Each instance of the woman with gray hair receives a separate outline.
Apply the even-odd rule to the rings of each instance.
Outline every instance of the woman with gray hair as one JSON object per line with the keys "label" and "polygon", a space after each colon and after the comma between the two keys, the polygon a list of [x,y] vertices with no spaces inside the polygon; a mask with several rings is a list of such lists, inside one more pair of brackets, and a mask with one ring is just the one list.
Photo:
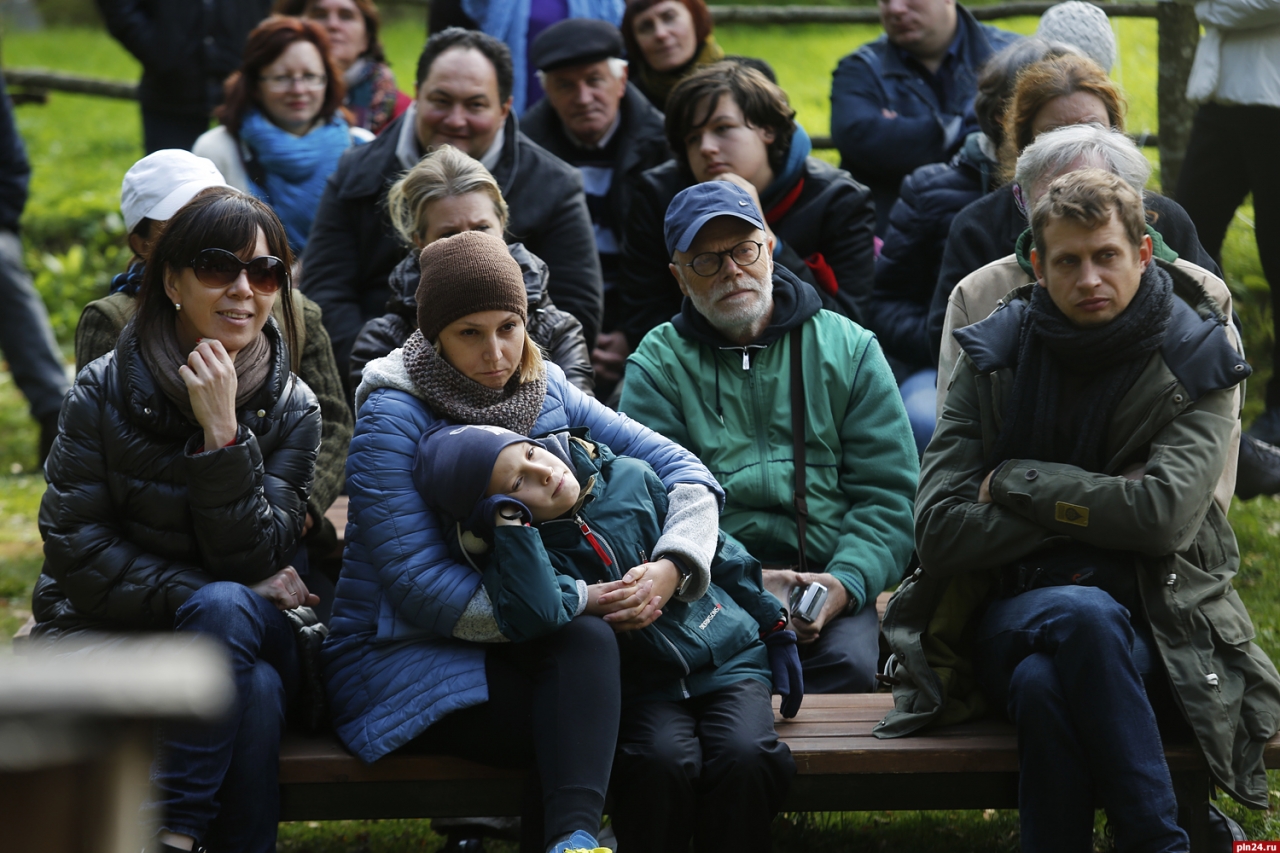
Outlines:
{"label": "woman with gray hair", "polygon": [[[501,238],[508,221],[508,207],[492,174],[478,161],[446,144],[422,159],[392,186],[388,195],[388,213],[398,234],[411,249],[387,280],[391,291],[386,314],[366,322],[353,347],[350,363],[351,387],[359,387],[365,364],[402,346],[417,327],[416,292],[420,283],[419,252],[436,240],[467,231],[484,231]],[[569,382],[590,395],[595,384],[588,350],[580,321],[553,305],[548,288],[550,273],[546,264],[519,243],[511,243],[507,248],[521,268],[529,301],[528,334],[565,373]]]}

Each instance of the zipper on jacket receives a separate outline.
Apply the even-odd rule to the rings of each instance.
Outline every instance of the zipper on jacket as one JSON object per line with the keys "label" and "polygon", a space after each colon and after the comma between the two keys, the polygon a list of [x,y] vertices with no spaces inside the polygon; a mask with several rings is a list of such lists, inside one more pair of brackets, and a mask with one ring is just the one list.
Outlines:
{"label": "zipper on jacket", "polygon": [[[655,628],[655,632],[662,638],[681,665],[686,677],[691,673],[688,663],[673,642],[660,631]],[[684,698],[689,698],[689,693],[687,687],[682,677],[680,684]]]}
{"label": "zipper on jacket", "polygon": [[602,539],[598,538],[581,516],[575,516],[574,520],[584,537],[602,561],[607,568],[613,566],[616,562],[612,555],[612,549],[607,547],[607,543],[602,543]]}

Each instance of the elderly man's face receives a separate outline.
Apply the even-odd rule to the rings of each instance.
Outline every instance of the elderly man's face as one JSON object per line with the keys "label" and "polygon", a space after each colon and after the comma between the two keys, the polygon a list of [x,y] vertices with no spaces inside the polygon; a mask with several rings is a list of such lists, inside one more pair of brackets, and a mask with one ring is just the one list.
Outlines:
{"label": "elderly man's face", "polygon": [[[724,216],[715,218],[703,226],[687,252],[676,252],[674,262],[670,266],[683,294],[689,297],[695,309],[728,339],[739,344],[746,344],[758,337],[768,323],[772,313],[772,242],[765,233],[736,217]],[[701,276],[689,266],[697,256],[706,253],[723,253],[719,270],[711,276]],[[731,251],[748,240],[761,244],[759,256],[752,264],[740,266],[733,259]]]}
{"label": "elderly man's face", "polygon": [[1031,258],[1040,286],[1045,287],[1054,303],[1071,322],[1079,326],[1098,326],[1111,322],[1127,308],[1137,293],[1142,275],[1151,259],[1152,245],[1150,237],[1145,235],[1140,246],[1133,246],[1114,209],[1108,222],[1096,228],[1065,218],[1052,219],[1044,226],[1042,238],[1046,246],[1033,248]]}
{"label": "elderly man's face", "polygon": [[918,57],[930,57],[946,50],[954,37],[956,29],[956,14],[954,0],[878,0],[878,8],[883,27],[890,42]]}
{"label": "elderly man's face", "polygon": [[624,65],[618,78],[614,76],[608,61],[603,61],[553,70],[545,73],[543,83],[547,98],[568,131],[582,143],[588,145],[596,145],[613,124],[626,89],[627,73]]}
{"label": "elderly man's face", "polygon": [[417,116],[416,132],[419,143],[424,150],[448,143],[478,160],[487,151],[506,119],[511,107],[511,98],[500,102],[496,70],[487,57],[472,48],[457,47],[447,50],[436,58],[418,91],[416,100]]}

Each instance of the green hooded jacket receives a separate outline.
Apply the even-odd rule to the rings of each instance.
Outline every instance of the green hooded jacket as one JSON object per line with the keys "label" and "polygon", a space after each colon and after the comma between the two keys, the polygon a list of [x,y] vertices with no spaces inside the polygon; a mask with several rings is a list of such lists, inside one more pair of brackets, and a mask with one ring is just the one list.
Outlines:
{"label": "green hooded jacket", "polygon": [[912,505],[918,472],[918,458],[907,417],[891,371],[873,335],[850,320],[822,308],[816,292],[784,269],[774,268],[774,316],[758,340],[744,347],[728,343],[685,299],[681,315],[649,332],[629,359],[620,410],[695,453],[723,486],[727,497],[720,526],[764,563],[795,564],[798,538],[793,502],[795,482],[790,375],[791,329],[802,325],[802,364],[806,404],[807,558],[840,581],[859,609],[900,580],[912,552]]}
{"label": "green hooded jacket", "polygon": [[[1251,373],[1227,332],[1228,319],[1195,279],[1174,265],[1158,262],[1173,277],[1176,299],[1166,340],[1112,414],[1106,441],[1104,473],[1091,473],[1070,465],[1013,459],[1002,465],[990,485],[992,503],[977,503],[978,490],[1012,385],[1020,324],[1034,284],[1018,289],[991,317],[957,332],[963,350],[934,438],[925,456],[916,506],[916,541],[922,568],[904,583],[890,603],[882,628],[894,653],[895,709],[875,728],[877,737],[904,736],[931,724],[956,723],[982,714],[987,707],[972,673],[968,626],[986,604],[1000,567],[1046,547],[1072,541],[1134,553],[1141,601],[1177,702],[1195,734],[1216,783],[1242,803],[1260,809],[1269,803],[1262,748],[1280,725],[1280,674],[1253,640],[1254,628],[1232,583],[1240,558],[1224,506],[1213,494],[1228,457],[1241,399],[1238,384]],[[1144,477],[1132,481],[1119,474],[1137,462],[1145,465]]]}

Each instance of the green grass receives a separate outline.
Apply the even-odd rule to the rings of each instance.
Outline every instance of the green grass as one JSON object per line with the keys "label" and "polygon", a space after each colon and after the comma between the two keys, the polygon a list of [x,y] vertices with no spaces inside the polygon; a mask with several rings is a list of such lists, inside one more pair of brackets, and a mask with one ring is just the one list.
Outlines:
{"label": "green grass", "polygon": [[[140,118],[135,103],[53,93],[47,105],[19,107],[19,125],[33,161],[32,195],[24,222],[28,262],[50,307],[59,339],[67,345],[82,303],[105,292],[106,282],[121,267],[122,224],[117,213],[120,176],[141,154]],[[1017,850],[1017,812],[866,812],[780,816],[773,835],[778,848],[813,851],[910,850],[956,853]],[[34,470],[36,431],[7,372],[0,374],[0,647],[29,614],[31,589],[42,562],[35,520],[43,484]],[[721,26],[716,35],[728,52],[768,57],[797,110],[800,122],[815,136],[828,133],[830,74],[840,58],[880,33],[872,26],[737,27]],[[1260,646],[1275,657],[1280,651],[1280,500],[1263,498],[1233,505],[1231,517],[1243,554],[1237,585],[1254,618]],[[3,42],[5,66],[44,67],[120,80],[137,80],[138,64],[99,29],[62,27],[34,33],[9,33]],[[1242,208],[1224,246],[1224,267],[1246,329],[1246,346],[1255,371],[1246,408],[1246,419],[1261,409],[1261,389],[1270,372],[1271,326],[1269,300],[1253,237],[1251,206]],[[290,853],[374,853],[438,849],[442,842],[425,821],[283,823],[278,850]],[[1156,41],[1154,21],[1143,19],[1115,20],[1122,55],[1112,76],[1124,87],[1129,102],[1128,127],[1134,133],[1156,129]],[[408,9],[384,28],[384,42],[402,88],[409,92],[425,32],[420,12]],[[1227,802],[1224,807],[1244,823],[1252,839],[1280,838],[1280,820],[1274,810],[1254,814]],[[1035,19],[1018,18],[1001,25],[1025,34],[1034,30]],[[1098,850],[1110,849],[1105,834],[1097,833]],[[508,853],[514,845],[489,844],[491,850]],[[1271,788],[1280,792],[1280,776],[1271,775]]]}

